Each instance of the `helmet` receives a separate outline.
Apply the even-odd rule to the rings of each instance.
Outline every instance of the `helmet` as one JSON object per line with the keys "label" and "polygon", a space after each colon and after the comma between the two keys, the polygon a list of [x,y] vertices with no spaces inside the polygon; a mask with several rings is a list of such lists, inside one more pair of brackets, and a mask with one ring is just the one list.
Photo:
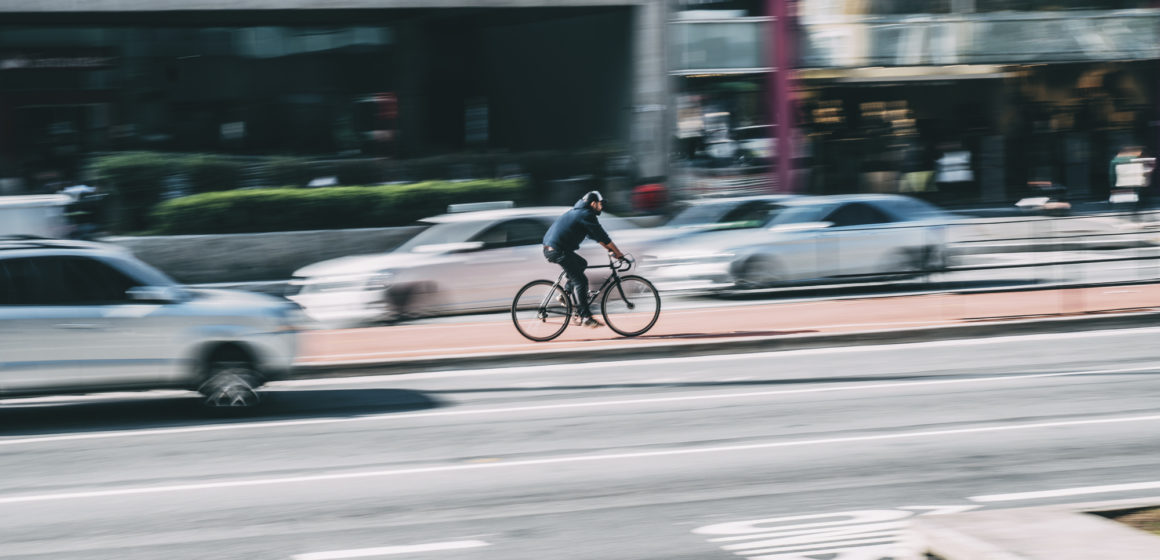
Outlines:
{"label": "helmet", "polygon": [[604,198],[599,191],[594,191],[589,192],[584,195],[583,199],[586,204],[590,204],[594,202],[603,202]]}

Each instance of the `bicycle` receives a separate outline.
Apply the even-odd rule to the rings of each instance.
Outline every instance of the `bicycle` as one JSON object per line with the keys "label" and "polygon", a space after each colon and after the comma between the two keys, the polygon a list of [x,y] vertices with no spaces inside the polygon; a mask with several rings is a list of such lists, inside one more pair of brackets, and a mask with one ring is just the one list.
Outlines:
{"label": "bicycle", "polygon": [[[621,336],[632,337],[642,335],[654,326],[660,314],[660,299],[658,291],[648,280],[636,275],[619,275],[633,268],[632,260],[616,261],[610,252],[608,265],[588,267],[593,268],[609,268],[611,273],[598,289],[588,293],[590,308],[600,296],[600,312],[607,326]],[[564,290],[563,283],[567,274],[562,271],[556,281],[538,280],[528,283],[519,290],[513,301],[511,309],[512,318],[516,328],[524,337],[537,342],[549,341],[561,335],[570,323],[577,305],[570,290]]]}

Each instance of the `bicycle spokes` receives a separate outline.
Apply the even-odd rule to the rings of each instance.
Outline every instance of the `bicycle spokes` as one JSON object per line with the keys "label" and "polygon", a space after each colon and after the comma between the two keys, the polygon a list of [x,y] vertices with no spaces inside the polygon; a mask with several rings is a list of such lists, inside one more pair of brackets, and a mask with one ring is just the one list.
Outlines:
{"label": "bicycle spokes", "polygon": [[558,285],[549,281],[536,281],[524,286],[518,293],[513,302],[511,311],[513,320],[518,331],[525,337],[535,341],[547,341],[559,336],[567,326],[572,312],[572,302]]}

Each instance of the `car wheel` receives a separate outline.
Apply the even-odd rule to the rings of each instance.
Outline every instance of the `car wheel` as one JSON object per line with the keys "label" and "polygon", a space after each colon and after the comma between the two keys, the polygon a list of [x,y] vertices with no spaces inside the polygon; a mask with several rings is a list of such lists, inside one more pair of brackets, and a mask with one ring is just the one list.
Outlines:
{"label": "car wheel", "polygon": [[251,409],[259,404],[261,400],[256,388],[261,385],[261,377],[250,361],[240,355],[214,357],[207,368],[208,373],[205,382],[197,389],[203,396],[203,403],[207,409],[224,411],[238,411]]}
{"label": "car wheel", "polygon": [[752,257],[743,263],[736,275],[735,283],[737,288],[744,289],[752,289],[768,287],[778,281],[778,277],[776,264],[770,259],[766,257]]}

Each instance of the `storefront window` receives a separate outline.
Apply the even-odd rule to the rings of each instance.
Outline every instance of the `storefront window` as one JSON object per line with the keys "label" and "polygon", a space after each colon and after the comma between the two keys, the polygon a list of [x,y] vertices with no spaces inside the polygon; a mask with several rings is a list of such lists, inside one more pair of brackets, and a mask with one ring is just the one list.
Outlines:
{"label": "storefront window", "polygon": [[765,34],[769,27],[768,22],[747,20],[722,22],[679,22],[672,24],[675,55],[675,70],[692,72],[702,70],[743,69],[754,69],[768,66],[765,62]]}

